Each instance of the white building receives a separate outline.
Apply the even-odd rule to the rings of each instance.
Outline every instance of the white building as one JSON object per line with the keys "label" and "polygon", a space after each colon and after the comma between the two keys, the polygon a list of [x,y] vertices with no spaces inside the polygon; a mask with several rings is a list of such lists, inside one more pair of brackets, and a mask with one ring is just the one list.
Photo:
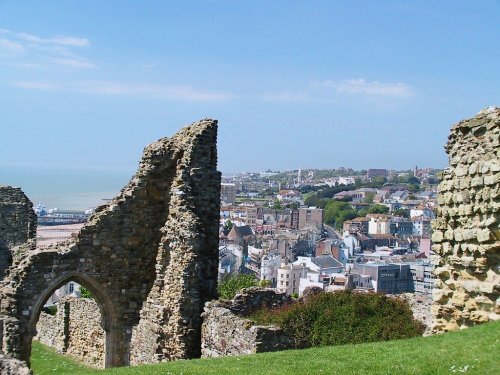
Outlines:
{"label": "white building", "polygon": [[368,233],[371,234],[390,234],[391,224],[391,222],[390,215],[385,215],[381,214],[379,215],[371,215],[370,218],[368,229]]}
{"label": "white building", "polygon": [[288,295],[299,294],[299,287],[300,279],[306,277],[307,273],[311,271],[310,269],[300,264],[290,264],[286,265],[282,265],[278,270],[277,288],[278,292],[282,293],[286,293]]}
{"label": "white building", "polygon": [[267,280],[271,282],[271,287],[276,288],[277,286],[278,274],[278,270],[281,266],[282,258],[278,251],[272,251],[263,256],[261,263],[260,276],[260,280]]}
{"label": "white building", "polygon": [[323,275],[330,275],[336,273],[340,273],[344,271],[344,266],[332,256],[328,255],[322,255],[314,258],[308,257],[299,256],[297,260],[292,265],[301,265],[311,270],[319,273]]}

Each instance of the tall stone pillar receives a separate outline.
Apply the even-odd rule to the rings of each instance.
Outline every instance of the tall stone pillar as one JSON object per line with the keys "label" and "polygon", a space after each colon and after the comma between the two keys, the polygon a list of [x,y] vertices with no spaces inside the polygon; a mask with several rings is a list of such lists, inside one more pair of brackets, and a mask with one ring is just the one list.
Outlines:
{"label": "tall stone pillar", "polygon": [[436,265],[435,274],[438,278],[433,297],[433,331],[438,332],[449,331],[493,320],[500,320],[500,243],[499,214],[500,200],[499,196],[500,166],[500,108],[488,107],[471,119],[462,121],[452,127],[446,148],[449,157],[450,165],[445,171],[439,190],[437,219],[433,222],[433,249],[437,254],[434,260]]}

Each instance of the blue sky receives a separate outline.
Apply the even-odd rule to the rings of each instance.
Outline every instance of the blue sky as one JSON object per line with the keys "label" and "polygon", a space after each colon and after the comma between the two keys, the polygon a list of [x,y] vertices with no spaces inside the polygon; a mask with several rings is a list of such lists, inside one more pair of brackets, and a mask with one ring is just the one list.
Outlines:
{"label": "blue sky", "polygon": [[489,105],[500,105],[500,1],[474,1],[190,1],[0,1],[0,183],[19,185],[36,196],[95,191],[102,195],[120,188],[134,172],[144,146],[156,139],[174,134],[181,126],[206,117],[219,119],[219,169],[224,172],[257,171],[268,169],[331,168],[335,167],[409,169],[415,165],[442,168],[448,163],[443,148],[451,125]]}

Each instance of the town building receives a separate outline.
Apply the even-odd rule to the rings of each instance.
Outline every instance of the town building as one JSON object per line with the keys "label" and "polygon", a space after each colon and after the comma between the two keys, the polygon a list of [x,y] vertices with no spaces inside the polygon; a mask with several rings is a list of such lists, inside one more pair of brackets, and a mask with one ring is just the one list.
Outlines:
{"label": "town building", "polygon": [[278,270],[281,266],[282,258],[278,251],[276,250],[268,253],[263,256],[261,261],[260,274],[260,280],[267,280],[271,283],[271,287],[276,288],[277,286],[278,274]]}
{"label": "town building", "polygon": [[434,267],[428,260],[425,260],[420,262],[410,263],[409,264],[412,277],[412,291],[417,295],[426,296],[432,298],[432,292],[434,288],[437,277],[433,275],[433,271]]}
{"label": "town building", "polygon": [[382,177],[386,177],[388,172],[387,169],[368,169],[367,172],[367,178],[372,179],[370,178]]}
{"label": "town building", "polygon": [[288,295],[294,294],[299,295],[299,287],[300,279],[306,277],[307,273],[311,271],[311,270],[302,264],[290,264],[284,265],[284,264],[278,269],[277,276],[277,291],[281,293],[285,293]]}
{"label": "town building", "polygon": [[236,201],[236,185],[233,183],[221,183],[221,202],[224,204],[230,205],[234,205]]}
{"label": "town building", "polygon": [[372,281],[372,285],[375,292],[394,294],[398,294],[411,291],[412,287],[412,278],[409,264],[388,264],[376,262],[371,263],[357,264],[352,264],[352,273],[356,273],[370,276]]}
{"label": "town building", "polygon": [[323,210],[318,208],[312,207],[307,208],[300,208],[299,210],[298,225],[298,229],[301,230],[306,229],[304,228],[314,226],[317,227],[321,227],[323,220]]}
{"label": "town building", "polygon": [[369,223],[370,219],[366,217],[360,217],[349,220],[348,220],[344,222],[343,227],[344,232],[354,233],[357,232],[365,234],[369,234]]}
{"label": "town building", "polygon": [[398,217],[396,216],[391,218],[390,231],[390,233],[400,237],[412,236],[414,227],[412,220],[409,219],[404,217]]}
{"label": "town building", "polygon": [[424,216],[419,216],[417,217],[413,217],[411,218],[412,228],[412,234],[423,237],[429,237],[431,233],[431,220],[428,218]]}

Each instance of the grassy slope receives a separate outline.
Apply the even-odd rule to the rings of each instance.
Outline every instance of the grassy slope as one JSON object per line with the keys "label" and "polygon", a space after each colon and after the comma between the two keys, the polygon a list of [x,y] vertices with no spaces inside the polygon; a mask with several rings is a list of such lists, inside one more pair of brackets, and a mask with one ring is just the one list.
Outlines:
{"label": "grassy slope", "polygon": [[227,357],[215,359],[202,359],[116,369],[102,371],[75,369],[65,372],[55,372],[50,369],[59,359],[49,359],[50,366],[42,370],[43,357],[47,356],[47,349],[38,344],[34,345],[32,362],[35,375],[64,373],[79,374],[100,374],[104,375],[119,374],[129,375],[142,374],[263,374],[267,375],[282,374],[333,374],[337,375],[348,374],[451,374],[455,373],[480,374],[500,374],[500,322],[486,324],[463,331],[430,337],[391,341],[387,342],[296,350],[239,357]]}

